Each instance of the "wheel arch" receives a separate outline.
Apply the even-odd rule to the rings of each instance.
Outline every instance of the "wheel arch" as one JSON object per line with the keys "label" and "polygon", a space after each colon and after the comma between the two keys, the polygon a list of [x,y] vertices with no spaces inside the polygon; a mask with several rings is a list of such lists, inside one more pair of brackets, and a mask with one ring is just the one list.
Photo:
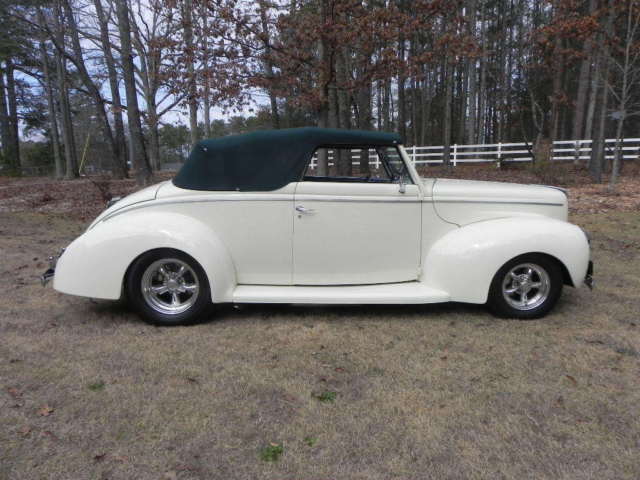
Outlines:
{"label": "wheel arch", "polygon": [[422,271],[422,279],[427,285],[449,292],[452,301],[475,303],[483,303],[487,301],[490,285],[495,275],[504,264],[521,255],[530,254],[543,255],[551,259],[560,266],[565,284],[576,287],[581,285],[587,270],[590,255],[588,242],[579,227],[562,221],[540,216],[502,218],[474,223],[450,231],[433,244],[426,256]]}
{"label": "wheel arch", "polygon": [[563,279],[563,284],[568,286],[575,287],[574,282],[568,269],[564,262],[555,256],[548,253],[543,252],[539,252],[529,252],[522,255],[528,255],[530,254],[535,255],[539,255],[547,258],[557,264],[561,271]]}

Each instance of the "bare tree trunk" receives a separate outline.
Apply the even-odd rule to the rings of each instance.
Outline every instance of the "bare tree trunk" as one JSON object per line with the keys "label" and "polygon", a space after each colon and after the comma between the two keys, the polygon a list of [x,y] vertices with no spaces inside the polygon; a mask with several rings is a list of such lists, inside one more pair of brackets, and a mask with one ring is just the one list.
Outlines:
{"label": "bare tree trunk", "polygon": [[383,81],[379,80],[375,82],[376,88],[376,125],[378,130],[383,130],[383,120],[382,116],[383,112]]}
{"label": "bare tree trunk", "polygon": [[[371,130],[373,121],[372,114],[373,90],[372,82],[367,82],[357,90],[356,101],[358,112],[358,119],[357,128],[361,130]],[[359,160],[359,175],[368,175],[370,171],[368,152],[362,149]],[[360,53],[359,64],[359,70],[358,74],[360,77],[364,76],[367,62],[370,60],[370,52]]]}
{"label": "bare tree trunk", "polygon": [[11,136],[9,122],[9,118],[6,95],[6,91],[4,77],[4,73],[0,68],[0,140],[2,144],[2,153],[6,160],[9,161],[9,155],[11,148]]}
{"label": "bare tree trunk", "polygon": [[[476,135],[477,109],[477,78],[476,57],[469,57],[467,61],[468,100],[468,113],[466,116],[466,142],[469,144],[474,144],[477,142]],[[468,30],[471,37],[475,39],[476,35],[477,0],[469,0],[468,5],[468,11],[469,23]]]}
{"label": "bare tree trunk", "polygon": [[107,69],[112,100],[112,113],[114,120],[115,139],[114,148],[114,153],[118,166],[113,170],[117,177],[127,177],[128,165],[128,151],[126,142],[119,85],[117,72],[109,38],[108,21],[103,10],[101,0],[93,0],[100,29],[100,38],[105,62]]}
{"label": "bare tree trunk", "polygon": [[[271,58],[271,45],[270,34],[268,24],[267,11],[267,7],[263,1],[259,1],[259,6],[261,21],[262,32],[265,39],[264,67],[269,79],[275,78],[273,64]],[[270,101],[272,126],[275,130],[280,128],[280,117],[278,109],[277,98],[273,88],[268,88],[268,94]]]}
{"label": "bare tree trunk", "polygon": [[[328,153],[326,148],[322,148],[317,150],[317,155],[316,176],[328,176],[329,171],[328,158]],[[321,128],[327,128],[328,124],[328,113],[326,108],[322,108],[318,113],[318,126]]]}
{"label": "bare tree trunk", "polygon": [[58,83],[58,89],[62,134],[64,144],[65,164],[65,179],[72,179],[78,177],[78,168],[77,155],[69,98],[67,79],[66,61],[61,53],[55,52],[56,66],[56,75]]}
{"label": "bare tree trunk", "polygon": [[622,141],[624,122],[624,117],[622,116],[617,120],[616,133],[615,148],[614,155],[614,159],[612,165],[611,174],[609,182],[609,191],[614,191],[619,177],[620,172],[620,168],[624,153],[622,149]]}
{"label": "bare tree trunk", "polygon": [[211,97],[210,80],[207,73],[204,74],[203,107],[204,135],[206,139],[212,137],[211,126]]}
{"label": "bare tree trunk", "polygon": [[407,141],[406,122],[406,109],[405,88],[406,78],[403,71],[405,59],[405,44],[404,36],[401,36],[399,48],[400,66],[400,72],[397,77],[398,85],[398,132],[403,140],[403,141]]}
{"label": "bare tree trunk", "polygon": [[[584,56],[581,63],[578,80],[578,87],[573,121],[572,134],[572,139],[578,140],[583,138],[584,132],[585,113],[587,110],[586,100],[590,82],[589,77],[591,71],[592,55],[592,44],[591,37],[584,42],[582,52]],[[596,0],[590,0],[589,5],[589,11],[590,15],[595,10]]]}
{"label": "bare tree trunk", "polygon": [[47,103],[49,112],[50,132],[53,150],[55,167],[55,179],[61,179],[64,175],[64,168],[59,137],[56,111],[50,72],[49,71],[49,60],[45,42],[41,40],[39,44],[40,48],[41,60],[43,75],[43,82],[47,99]]}
{"label": "bare tree trunk", "polygon": [[13,160],[12,162],[16,172],[20,174],[21,160],[20,155],[19,132],[19,124],[17,106],[17,97],[14,73],[14,66],[11,59],[6,59],[6,76],[7,80],[6,84],[8,104],[9,124],[11,148],[13,151]]}
{"label": "bare tree trunk", "polygon": [[604,162],[605,148],[605,124],[608,100],[608,95],[607,86],[602,80],[608,78],[608,66],[603,64],[605,55],[601,54],[597,64],[595,73],[600,79],[596,84],[594,118],[596,122],[593,129],[591,158],[589,164],[589,169],[592,179],[598,183],[602,183],[602,170]]}
{"label": "bare tree trunk", "polygon": [[560,115],[560,101],[562,90],[563,57],[562,52],[563,45],[562,38],[558,35],[555,42],[554,53],[554,58],[552,102],[550,138],[550,142],[553,149],[553,142],[558,139]]}
{"label": "bare tree trunk", "polygon": [[[147,150],[149,167],[153,170],[159,170],[161,167],[160,157],[159,134],[158,130],[160,114],[158,112],[158,107],[156,97],[159,86],[159,63],[161,59],[160,55],[155,48],[149,45],[145,45],[144,40],[137,22],[129,11],[131,19],[130,24],[132,45],[137,51],[139,70],[139,78],[146,105],[146,122],[149,130]],[[156,19],[154,15],[151,20],[151,27],[148,26],[147,20],[142,20],[147,26],[151,38],[155,38]],[[138,11],[138,17],[143,15]]]}
{"label": "bare tree trunk", "polygon": [[147,122],[149,129],[149,140],[148,144],[149,154],[149,163],[153,170],[160,170],[161,166],[160,154],[159,131],[159,120],[157,112],[157,107],[154,102],[147,102]]}
{"label": "bare tree trunk", "polygon": [[10,147],[9,152],[10,165],[14,174],[21,175],[21,162],[19,136],[19,125],[17,107],[17,103],[14,73],[14,66],[10,57],[6,61],[6,85],[8,105],[9,132],[10,132],[9,142]]}
{"label": "bare tree trunk", "polygon": [[[347,74],[348,67],[347,48],[342,48],[339,53],[339,57],[337,61],[337,81],[341,88],[337,92],[337,100],[338,126],[342,129],[351,129],[351,124],[350,93],[344,88],[347,82],[348,72]],[[338,175],[345,176],[352,176],[352,161],[350,152],[346,150],[340,150],[338,161]]]}
{"label": "bare tree trunk", "polygon": [[487,42],[486,2],[482,2],[481,11],[481,16],[480,20],[481,24],[481,37],[480,42],[481,46],[480,69],[480,83],[478,103],[478,124],[476,134],[476,141],[479,143],[484,143],[486,139],[486,112],[487,86],[487,55],[486,40]]}
{"label": "bare tree trunk", "polygon": [[[599,89],[600,63],[600,55],[592,50],[592,60],[594,64],[593,68],[591,70],[591,75],[589,90],[589,99],[585,123],[584,136],[589,139],[593,139],[593,123],[598,95]],[[587,162],[590,166],[591,159]]]}
{"label": "bare tree trunk", "polygon": [[127,114],[131,145],[132,161],[135,171],[137,185],[145,185],[151,182],[151,171],[145,149],[144,141],[137,98],[132,50],[128,7],[127,0],[116,0],[116,11],[121,43],[121,58],[123,70],[123,74],[127,103]]}
{"label": "bare tree trunk", "polygon": [[[332,81],[333,71],[332,56],[330,51],[330,47],[325,36],[322,36],[318,43],[318,48],[321,65],[319,81],[322,89],[321,94],[320,105],[318,109],[318,127],[325,128],[328,126],[329,118],[330,99],[329,88]],[[328,176],[329,170],[327,149],[323,148],[317,151],[317,165],[316,167],[318,176]],[[327,22],[329,13],[327,7],[327,1],[320,0],[320,19],[323,25]]]}
{"label": "bare tree trunk", "polygon": [[591,157],[589,167],[590,173],[594,181],[598,183],[602,183],[602,173],[606,158],[605,140],[606,136],[606,122],[608,103],[608,96],[609,92],[607,83],[609,80],[610,66],[608,61],[609,49],[607,43],[607,39],[612,33],[614,15],[613,6],[614,0],[608,0],[609,12],[605,26],[604,33],[599,34],[599,48],[600,54],[596,73],[598,77],[598,94],[595,117],[597,122],[594,128]]}
{"label": "bare tree trunk", "polygon": [[[79,30],[77,26],[69,0],[61,0],[63,4],[64,10],[69,27],[69,34],[74,54],[72,60],[77,70],[78,74],[94,103],[98,121],[101,127],[102,133],[110,151],[106,152],[114,174],[124,176],[122,167],[117,160],[116,153],[117,149],[106,111],[105,106],[105,101],[100,91],[92,79],[85,65],[79,35]],[[66,55],[63,41],[58,41],[56,47],[61,49],[61,54]]]}
{"label": "bare tree trunk", "polygon": [[448,167],[450,163],[451,132],[452,120],[452,112],[453,80],[453,67],[448,53],[445,57],[444,66],[444,73],[445,81],[444,85],[445,91],[444,114],[443,125],[443,164]]}
{"label": "bare tree trunk", "polygon": [[615,143],[615,149],[609,185],[609,190],[613,191],[618,180],[622,162],[624,158],[623,143],[623,134],[625,121],[634,96],[634,90],[638,86],[633,84],[640,74],[640,58],[635,50],[640,24],[640,11],[635,1],[630,0],[627,6],[625,37],[622,43],[624,53],[620,62],[613,59],[606,59],[618,67],[618,72],[621,77],[621,82],[617,85],[607,85],[612,91],[617,101],[617,121]]}
{"label": "bare tree trunk", "polygon": [[413,146],[417,145],[418,141],[418,115],[417,111],[418,105],[418,92],[417,83],[414,75],[411,79],[411,90],[410,94],[411,102],[411,142]]}
{"label": "bare tree trunk", "polygon": [[390,82],[387,78],[385,81],[384,79],[383,89],[382,112],[383,123],[383,127],[385,131],[391,130],[392,121],[391,116],[390,106],[391,98],[391,87]]}
{"label": "bare tree trunk", "polygon": [[431,122],[431,112],[433,92],[433,84],[430,73],[427,71],[425,74],[425,78],[422,89],[423,90],[422,95],[422,128],[420,139],[420,144],[423,145],[427,144],[427,137],[428,127]]}
{"label": "bare tree trunk", "polygon": [[201,2],[200,14],[203,23],[201,39],[202,43],[203,65],[202,64],[203,76],[203,110],[204,132],[205,138],[211,138],[211,120],[210,116],[211,112],[211,101],[210,68],[209,35],[209,27],[207,15],[207,6],[206,2]]}
{"label": "bare tree trunk", "polygon": [[197,112],[198,108],[195,63],[195,53],[193,35],[193,4],[192,0],[184,0],[183,9],[182,13],[183,21],[186,64],[187,62],[188,100],[189,118],[191,142],[193,144],[197,143],[199,139],[199,135],[197,121]]}

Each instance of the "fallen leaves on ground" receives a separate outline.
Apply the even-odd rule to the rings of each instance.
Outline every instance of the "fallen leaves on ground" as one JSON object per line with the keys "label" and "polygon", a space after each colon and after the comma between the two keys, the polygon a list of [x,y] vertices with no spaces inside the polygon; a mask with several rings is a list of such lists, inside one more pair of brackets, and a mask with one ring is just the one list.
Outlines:
{"label": "fallen leaves on ground", "polygon": [[55,410],[51,407],[47,405],[46,405],[42,407],[37,412],[39,416],[43,416],[46,417],[51,415],[54,411]]}
{"label": "fallen leaves on ground", "polygon": [[14,398],[19,398],[22,396],[22,392],[18,389],[14,387],[9,387],[7,390],[8,393]]}

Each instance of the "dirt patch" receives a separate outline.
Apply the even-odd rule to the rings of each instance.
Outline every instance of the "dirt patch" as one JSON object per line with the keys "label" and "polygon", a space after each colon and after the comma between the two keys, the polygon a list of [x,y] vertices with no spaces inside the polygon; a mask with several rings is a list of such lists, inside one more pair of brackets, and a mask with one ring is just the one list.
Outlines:
{"label": "dirt patch", "polygon": [[[0,320],[0,478],[220,479],[565,478],[640,478],[639,448],[640,302],[639,212],[577,215],[572,220],[592,232],[597,285],[594,291],[567,288],[556,310],[544,320],[529,322],[497,320],[479,306],[455,304],[424,306],[372,307],[220,306],[205,325],[164,329],[144,324],[122,304],[66,296],[37,284],[44,258],[79,234],[86,224],[67,216],[0,212],[0,291],[4,292]],[[279,462],[261,461],[260,450],[273,443],[285,448]],[[333,400],[319,401],[322,392],[335,392]]]}
{"label": "dirt patch", "polygon": [[[55,181],[48,177],[32,177],[24,178],[0,177],[0,212],[37,212],[42,213],[65,214],[82,221],[87,222],[96,217],[105,207],[109,199],[118,196],[125,196],[139,189],[133,179],[116,180],[106,177],[85,177],[74,180]],[[156,175],[155,182],[166,180],[172,175],[166,174]]]}

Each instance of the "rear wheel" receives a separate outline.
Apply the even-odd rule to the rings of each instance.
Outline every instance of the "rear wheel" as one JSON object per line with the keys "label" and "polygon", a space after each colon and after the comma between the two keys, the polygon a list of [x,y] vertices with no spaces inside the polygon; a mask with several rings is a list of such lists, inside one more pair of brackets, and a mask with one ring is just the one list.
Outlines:
{"label": "rear wheel", "polygon": [[189,324],[201,319],[211,306],[211,301],[209,285],[204,270],[193,258],[180,251],[171,249],[159,249],[147,253],[138,258],[132,266],[129,273],[126,286],[128,299],[147,323],[169,326]]}
{"label": "rear wheel", "polygon": [[491,285],[487,304],[495,315],[505,317],[523,319],[531,319],[543,317],[552,309],[561,295],[563,284],[563,277],[561,269],[557,262],[553,259],[541,254],[526,254],[515,258],[506,263],[495,275]]}

